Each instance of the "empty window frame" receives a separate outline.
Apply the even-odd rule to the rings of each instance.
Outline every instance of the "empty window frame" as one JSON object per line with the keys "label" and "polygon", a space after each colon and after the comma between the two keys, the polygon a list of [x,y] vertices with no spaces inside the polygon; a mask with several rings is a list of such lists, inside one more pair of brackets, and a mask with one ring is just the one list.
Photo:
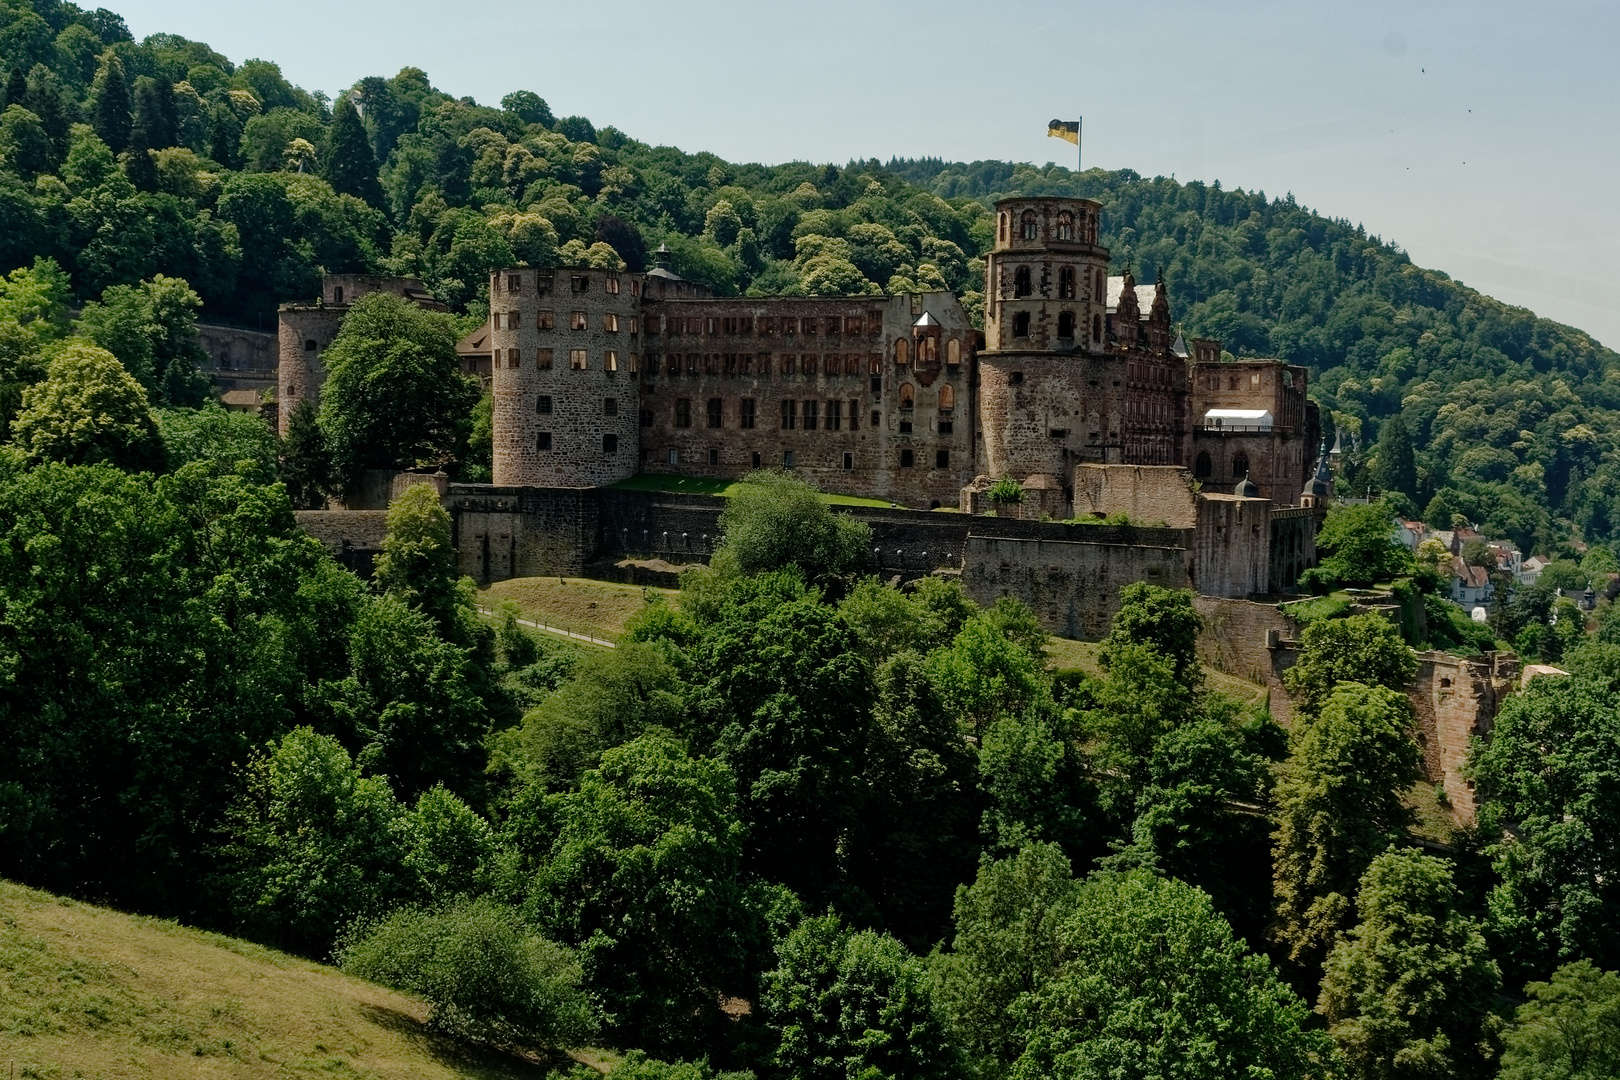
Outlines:
{"label": "empty window frame", "polygon": [[602,453],[609,455],[616,454],[618,449],[618,436],[614,433],[604,433],[601,438],[602,440]]}
{"label": "empty window frame", "polygon": [[553,401],[551,395],[539,395],[536,400],[536,413],[539,415],[550,415],[553,410]]}
{"label": "empty window frame", "polygon": [[687,398],[677,398],[675,402],[675,427],[680,428],[691,428],[691,401]]}
{"label": "empty window frame", "polygon": [[785,398],[781,403],[781,430],[792,430],[796,427],[797,401]]}
{"label": "empty window frame", "polygon": [[805,431],[816,430],[818,417],[818,403],[813,400],[806,400],[801,403],[802,426]]}
{"label": "empty window frame", "polygon": [[941,449],[936,451],[935,456],[935,467],[939,469],[945,469],[949,468],[949,451]]}
{"label": "empty window frame", "polygon": [[842,402],[838,400],[830,400],[826,402],[825,425],[826,430],[833,431],[842,430]]}
{"label": "empty window frame", "polygon": [[606,417],[614,417],[618,415],[618,399],[613,397],[608,397],[603,399],[603,415]]}
{"label": "empty window frame", "polygon": [[1013,337],[1028,338],[1030,331],[1030,312],[1016,312],[1013,319]]}
{"label": "empty window frame", "polygon": [[575,294],[583,294],[588,291],[589,283],[589,275],[572,275],[570,279],[571,291]]}
{"label": "empty window frame", "polygon": [[1077,290],[1076,280],[1076,270],[1072,267],[1060,267],[1059,272],[1059,280],[1058,295],[1060,299],[1075,299]]}
{"label": "empty window frame", "polygon": [[721,398],[709,398],[706,404],[707,427],[712,428],[721,428],[723,420],[723,402]]}
{"label": "empty window frame", "polygon": [[1059,313],[1057,335],[1060,340],[1071,340],[1075,335],[1075,328],[1076,318],[1074,312],[1064,311]]}
{"label": "empty window frame", "polygon": [[537,451],[546,452],[552,450],[552,434],[549,432],[538,432],[536,438],[536,447]]}
{"label": "empty window frame", "polygon": [[849,430],[854,431],[858,430],[858,420],[862,406],[860,401],[856,400],[851,400],[848,404],[848,414]]}
{"label": "empty window frame", "polygon": [[1014,283],[1014,298],[1032,295],[1032,276],[1031,269],[1025,265],[1015,268]]}
{"label": "empty window frame", "polygon": [[754,429],[756,421],[756,401],[752,398],[741,398],[739,418],[741,429]]}
{"label": "empty window frame", "polygon": [[900,451],[900,467],[908,469],[914,467],[914,450],[907,448]]}

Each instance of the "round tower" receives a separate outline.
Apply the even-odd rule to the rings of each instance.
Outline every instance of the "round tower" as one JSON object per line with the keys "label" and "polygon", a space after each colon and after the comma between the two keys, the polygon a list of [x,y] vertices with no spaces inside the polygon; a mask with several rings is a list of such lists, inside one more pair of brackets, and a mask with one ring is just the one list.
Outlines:
{"label": "round tower", "polygon": [[493,419],[493,482],[499,486],[595,487],[621,480],[637,472],[639,452],[640,275],[586,268],[541,269],[515,268],[492,272],[490,289]]}
{"label": "round tower", "polygon": [[1121,431],[1115,392],[1120,376],[1111,370],[1106,348],[1109,252],[1098,244],[1100,203],[1072,198],[1011,198],[996,203],[995,243],[987,258],[984,352],[978,356],[986,473],[991,478],[1010,476],[1043,493],[1041,511],[1057,514],[1066,508],[1074,465],[1080,461],[1108,461],[1107,445]]}

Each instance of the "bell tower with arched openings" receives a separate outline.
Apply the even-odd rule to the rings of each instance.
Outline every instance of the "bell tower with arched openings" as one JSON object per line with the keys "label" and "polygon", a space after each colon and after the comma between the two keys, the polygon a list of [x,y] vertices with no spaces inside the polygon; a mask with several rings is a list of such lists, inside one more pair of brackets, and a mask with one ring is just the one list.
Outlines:
{"label": "bell tower with arched openings", "polygon": [[985,475],[991,480],[1009,476],[1023,483],[1027,495],[1021,513],[1067,516],[1074,466],[1082,461],[1120,461],[1108,448],[1118,442],[1123,426],[1120,362],[1109,346],[1108,250],[1098,244],[1101,204],[1085,198],[1009,198],[995,204],[995,240],[987,259],[984,349],[979,356]]}

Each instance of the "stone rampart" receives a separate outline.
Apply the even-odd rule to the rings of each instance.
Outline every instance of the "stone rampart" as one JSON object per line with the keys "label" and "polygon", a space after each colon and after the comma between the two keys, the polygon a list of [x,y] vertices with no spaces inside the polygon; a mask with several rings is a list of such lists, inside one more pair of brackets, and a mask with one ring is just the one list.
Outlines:
{"label": "stone rampart", "polygon": [[387,526],[386,510],[351,511],[347,510],[308,510],[294,512],[296,522],[304,532],[318,540],[346,567],[363,577],[369,577],[375,557],[380,553]]}

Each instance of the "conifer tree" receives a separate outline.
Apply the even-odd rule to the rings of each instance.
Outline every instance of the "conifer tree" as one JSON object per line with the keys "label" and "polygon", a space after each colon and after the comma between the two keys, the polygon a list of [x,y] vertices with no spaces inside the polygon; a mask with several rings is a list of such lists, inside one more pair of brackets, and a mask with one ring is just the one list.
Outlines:
{"label": "conifer tree", "polygon": [[176,145],[172,86],[166,80],[149,78],[137,78],[134,99],[134,127],[144,130],[148,148],[160,149]]}
{"label": "conifer tree", "polygon": [[286,487],[293,506],[299,509],[321,509],[325,504],[326,491],[332,486],[330,460],[326,449],[324,435],[317,422],[317,409],[312,398],[305,397],[300,399],[289,415],[287,433],[282,441],[279,465],[280,478]]}
{"label": "conifer tree", "polygon": [[27,96],[27,86],[25,77],[20,67],[13,67],[10,72],[4,97],[0,99],[0,110],[14,103],[26,107],[25,100]]}
{"label": "conifer tree", "polygon": [[149,150],[148,135],[144,127],[136,126],[131,129],[128,148],[119,158],[126,176],[136,189],[142,191],[155,191],[158,186],[158,177],[154,161]]}
{"label": "conifer tree", "polygon": [[328,148],[320,172],[336,191],[353,195],[378,209],[386,206],[385,197],[377,178],[377,163],[360,118],[350,98],[346,95],[339,97],[333,109],[333,121],[328,140]]}
{"label": "conifer tree", "polygon": [[1398,413],[1385,421],[1380,430],[1377,448],[1377,483],[1384,491],[1396,491],[1415,497],[1417,482],[1415,458],[1409,431]]}
{"label": "conifer tree", "polygon": [[105,58],[95,80],[93,118],[93,126],[97,134],[117,154],[128,147],[133,124],[131,94],[122,63],[116,55],[109,53]]}

